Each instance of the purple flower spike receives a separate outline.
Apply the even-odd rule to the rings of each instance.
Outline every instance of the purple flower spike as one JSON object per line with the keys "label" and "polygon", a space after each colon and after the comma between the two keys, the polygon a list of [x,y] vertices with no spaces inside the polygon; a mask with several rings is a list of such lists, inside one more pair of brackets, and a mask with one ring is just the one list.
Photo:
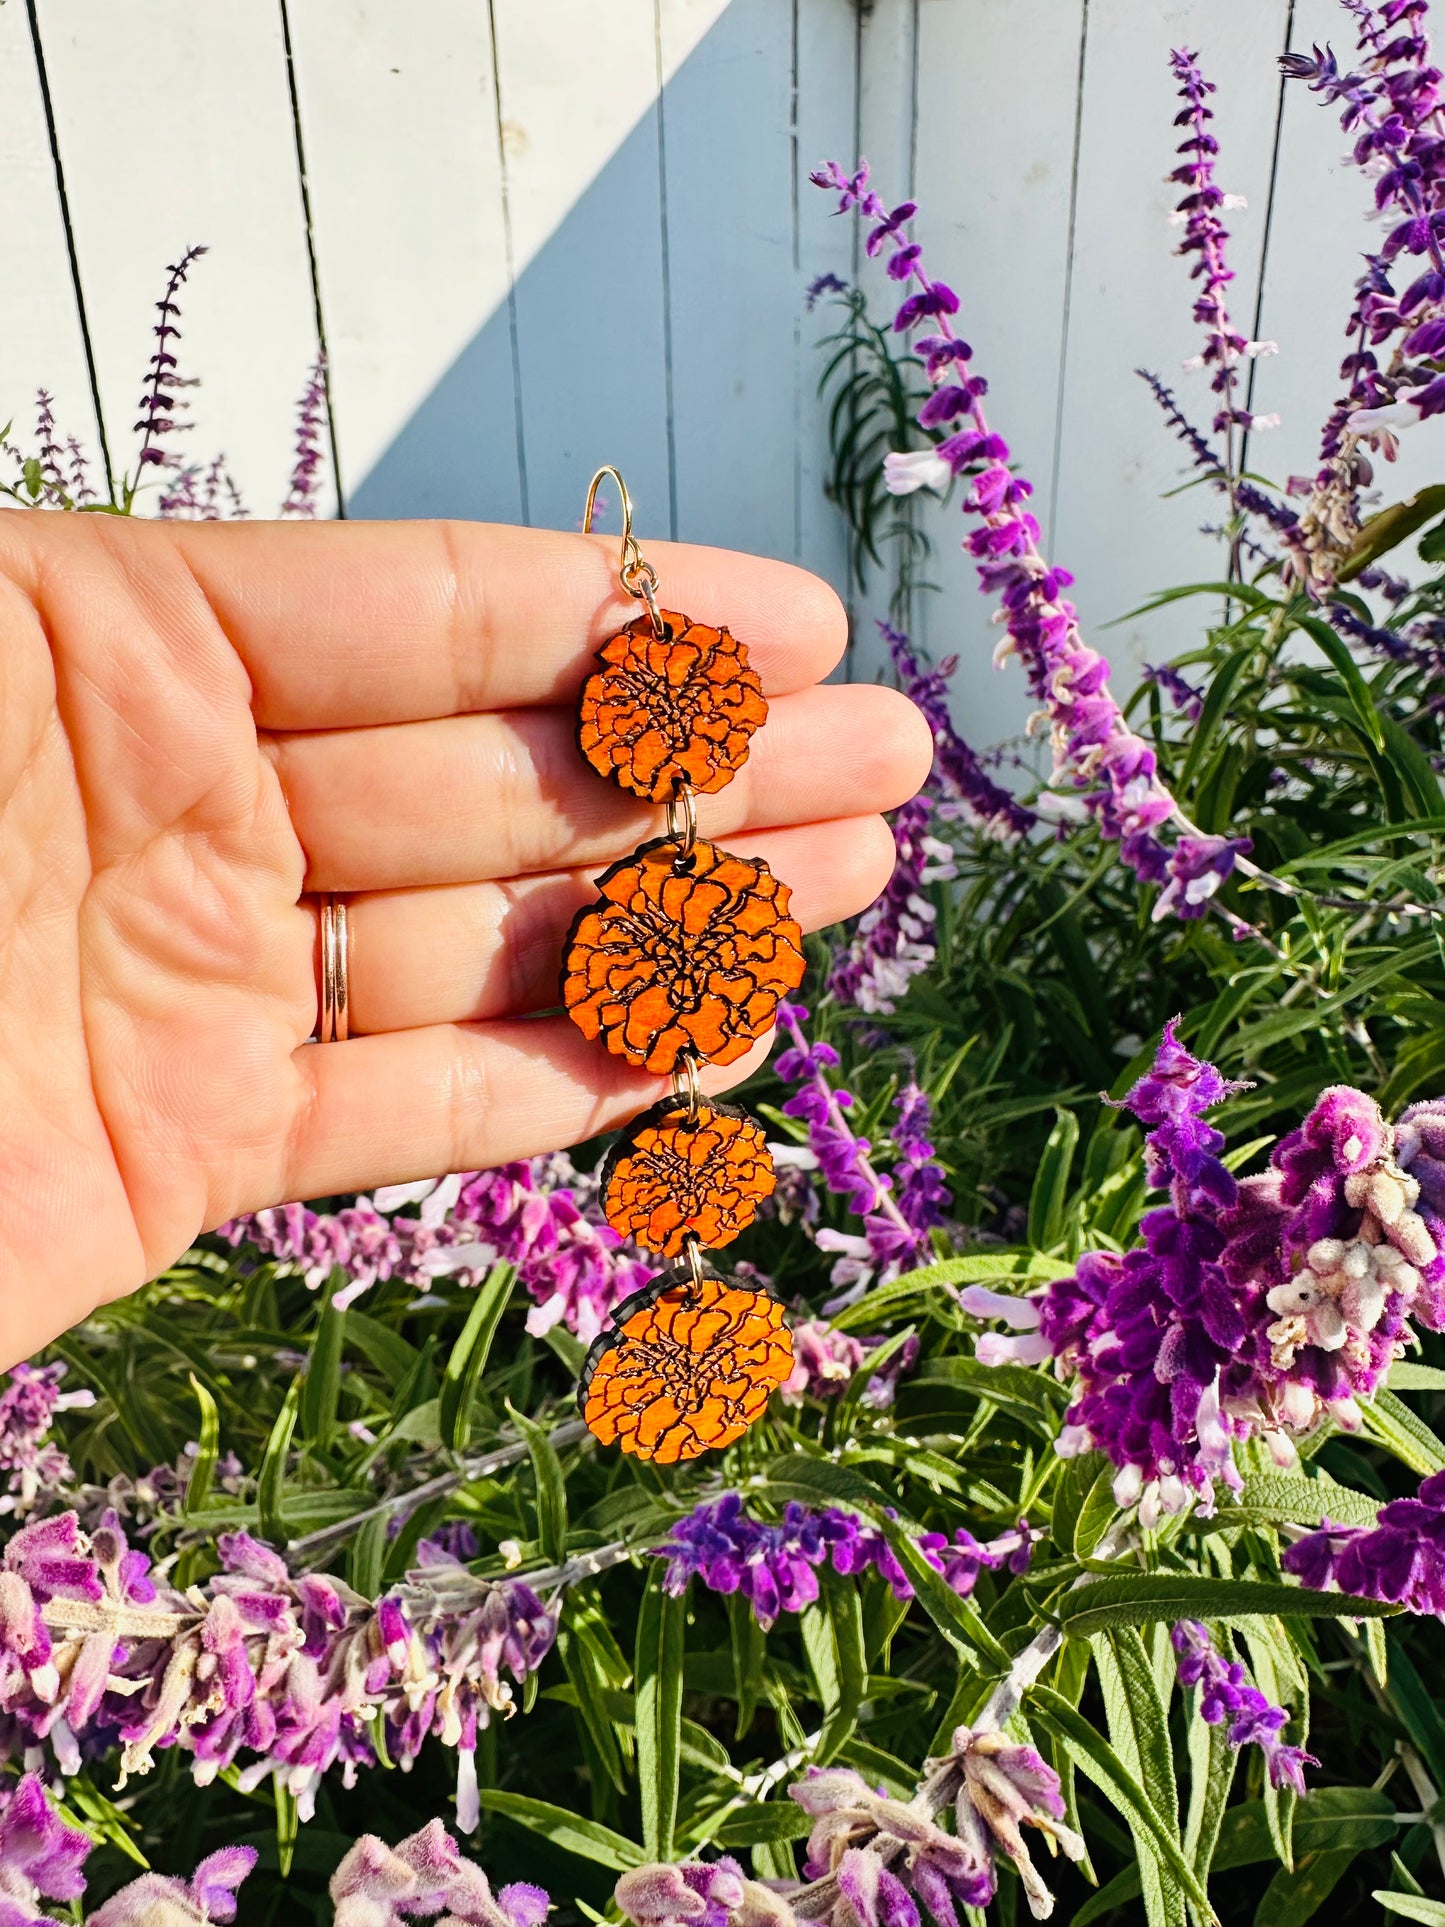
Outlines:
{"label": "purple flower spike", "polygon": [[[844,1577],[875,1569],[901,1601],[913,1598],[913,1590],[884,1534],[852,1513],[831,1506],[818,1513],[790,1501],[779,1524],[767,1524],[749,1516],[738,1493],[730,1493],[717,1500],[703,1502],[673,1526],[671,1538],[652,1553],[669,1561],[663,1582],[667,1592],[680,1596],[693,1578],[721,1595],[740,1592],[765,1630],[785,1611],[800,1611],[819,1597],[818,1569],[828,1563]],[[963,1528],[951,1540],[938,1532],[923,1533],[916,1542],[918,1551],[960,1597],[972,1594],[981,1570],[1005,1567],[1018,1574],[1028,1569],[1033,1544],[1042,1534],[1023,1521],[991,1542],[981,1543]]]}
{"label": "purple flower spike", "polygon": [[538,1336],[560,1323],[589,1343],[600,1332],[614,1307],[650,1282],[654,1270],[605,1223],[598,1201],[596,1178],[577,1172],[563,1153],[498,1167],[388,1188],[336,1213],[316,1213],[298,1202],[271,1208],[223,1224],[216,1233],[234,1246],[244,1242],[298,1269],[312,1289],[327,1285],[336,1266],[348,1275],[334,1302],[344,1308],[377,1283],[395,1277],[424,1292],[440,1277],[454,1276],[464,1285],[477,1284],[500,1258],[512,1263],[534,1302],[527,1329]]}
{"label": "purple flower spike", "polygon": [[783,1105],[784,1113],[807,1121],[809,1146],[828,1189],[847,1197],[850,1210],[863,1221],[864,1236],[823,1229],[815,1235],[819,1247],[840,1254],[831,1275],[840,1295],[823,1308],[829,1315],[860,1298],[873,1281],[883,1282],[930,1258],[933,1229],[942,1224],[952,1200],[928,1137],[930,1113],[927,1095],[911,1085],[896,1101],[900,1121],[894,1131],[894,1147],[900,1154],[892,1179],[879,1173],[870,1158],[871,1144],[855,1135],[845,1117],[854,1104],[852,1093],[832,1085],[828,1073],[839,1065],[838,1053],[825,1043],[810,1043],[802,1027],[809,1015],[803,1006],[784,1002],[779,1006],[778,1027],[787,1044],[775,1063],[780,1078],[800,1087]]}
{"label": "purple flower spike", "polygon": [[1358,68],[1344,72],[1330,48],[1282,57],[1282,70],[1340,110],[1342,127],[1352,139],[1351,158],[1373,184],[1373,206],[1385,222],[1385,239],[1365,259],[1345,332],[1349,345],[1340,370],[1344,388],[1325,423],[1321,446],[1322,461],[1289,548],[1293,572],[1316,594],[1327,592],[1360,527],[1360,490],[1374,478],[1366,446],[1388,461],[1396,457],[1399,433],[1438,413],[1445,404],[1445,388],[1435,367],[1445,319],[1445,274],[1441,262],[1441,237],[1445,224],[1445,153],[1442,149],[1442,83],[1424,24],[1424,0],[1353,1],[1348,8],[1356,23]]}
{"label": "purple flower spike", "polygon": [[[1192,833],[1157,774],[1155,754],[1131,731],[1108,686],[1109,664],[1084,644],[1074,605],[1061,594],[1073,579],[1066,570],[1050,565],[1039,550],[1040,524],[1025,506],[1031,486],[1011,470],[1009,446],[989,426],[982,403],[987,383],[972,373],[969,351],[950,323],[960,304],[952,290],[928,275],[920,249],[909,243],[892,255],[911,290],[896,313],[894,328],[905,334],[926,320],[930,331],[916,346],[934,387],[924,407],[927,431],[946,425],[954,431],[933,448],[889,457],[884,474],[893,492],[945,483],[949,471],[967,478],[962,507],[976,522],[964,545],[977,560],[983,592],[1000,597],[1004,635],[995,660],[1018,655],[1041,716],[1049,725],[1055,768],[1036,810],[1060,822],[1091,819],[1143,882],[1169,884],[1164,913],[1196,914],[1236,864],[1241,844],[1197,838],[1207,849],[1185,851],[1170,870],[1173,842]],[[888,218],[863,166],[851,177],[830,162],[813,178],[840,195],[840,208],[876,222]],[[967,787],[977,791],[977,771],[968,772]]]}
{"label": "purple flower spike", "polygon": [[1196,1621],[1179,1621],[1172,1627],[1171,1638],[1178,1657],[1177,1672],[1181,1686],[1200,1688],[1199,1715],[1209,1724],[1225,1723],[1230,1746],[1258,1745],[1263,1753],[1272,1786],[1305,1794],[1303,1768],[1319,1763],[1302,1748],[1282,1742],[1280,1735],[1290,1716],[1284,1708],[1272,1705],[1262,1693],[1247,1682],[1242,1664],[1225,1660],[1213,1644],[1207,1628]]}
{"label": "purple flower spike", "polygon": [[32,1773],[24,1775],[0,1817],[0,1911],[6,1901],[38,1908],[40,1899],[70,1901],[82,1895],[86,1884],[81,1868],[92,1846],[87,1834],[64,1823],[51,1805],[40,1777]]}

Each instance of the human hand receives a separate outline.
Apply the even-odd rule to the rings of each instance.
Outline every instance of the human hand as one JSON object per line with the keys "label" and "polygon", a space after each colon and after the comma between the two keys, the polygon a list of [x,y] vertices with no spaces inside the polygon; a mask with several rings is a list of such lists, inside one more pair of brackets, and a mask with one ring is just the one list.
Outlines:
{"label": "human hand", "polygon": [[[637,612],[615,583],[616,539],[459,524],[159,524],[92,516],[9,513],[0,518],[0,1035],[0,1365],[13,1362],[174,1261],[200,1233],[248,1209],[521,1158],[583,1139],[644,1108],[664,1087],[586,1042],[556,1006],[561,941],[596,872],[660,829],[661,814],[596,778],[574,744],[575,695],[599,644]],[[787,565],[714,550],[649,543],[667,606],[727,625],[748,643],[773,707],[737,780],[699,803],[702,834],[770,861],[806,930],[858,913],[887,882],[893,842],[878,814],[910,796],[929,768],[930,735],[911,703],[881,686],[817,686],[843,650],[844,612],[827,586]],[[317,892],[348,892],[352,1039],[317,1045]],[[703,1082],[724,1089],[761,1063],[767,1043]]]}

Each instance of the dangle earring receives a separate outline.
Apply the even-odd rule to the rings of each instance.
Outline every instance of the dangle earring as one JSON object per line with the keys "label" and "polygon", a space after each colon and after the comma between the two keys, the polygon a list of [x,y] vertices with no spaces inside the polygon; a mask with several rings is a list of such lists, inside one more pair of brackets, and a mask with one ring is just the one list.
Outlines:
{"label": "dangle earring", "polygon": [[779,1002],[800,984],[805,969],[799,924],[789,915],[790,892],[761,859],[740,858],[699,837],[696,797],[722,789],[739,770],[768,709],[744,645],[728,632],[658,607],[658,576],[633,537],[631,502],[619,471],[607,465],[590,482],[583,525],[589,532],[599,485],[612,477],[624,516],[618,580],[644,611],[604,644],[580,698],[579,744],[592,768],[666,811],[666,830],[601,876],[599,900],[574,920],[565,949],[562,1002],[583,1034],[635,1067],[671,1076],[672,1093],[632,1122],[603,1164],[600,1189],[604,1214],[618,1233],[674,1264],[621,1306],[588,1353],[578,1400],[594,1436],[641,1458],[673,1463],[734,1442],[755,1422],[793,1367],[792,1340],[775,1297],[713,1269],[703,1252],[730,1243],[750,1222],[776,1183],[763,1129],[747,1113],[701,1095],[700,1068],[735,1061],[771,1026]]}

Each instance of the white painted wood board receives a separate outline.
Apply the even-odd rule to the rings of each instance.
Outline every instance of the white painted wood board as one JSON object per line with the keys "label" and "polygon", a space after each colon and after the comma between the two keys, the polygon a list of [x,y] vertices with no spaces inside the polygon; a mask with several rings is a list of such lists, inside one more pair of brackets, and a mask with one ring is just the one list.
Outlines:
{"label": "white painted wood board", "polygon": [[[27,454],[35,452],[36,393],[43,388],[52,395],[60,437],[74,435],[90,453],[98,455],[97,426],[39,80],[25,8],[12,4],[0,10],[0,179],[4,185],[5,227],[5,272],[0,278],[0,426],[13,421],[12,442]],[[6,458],[5,480],[16,480],[18,472]]]}
{"label": "white painted wood board", "polygon": [[182,298],[181,370],[203,384],[187,393],[196,427],[182,438],[186,460],[204,460],[223,450],[253,514],[273,514],[287,491],[294,411],[318,347],[280,16],[276,6],[245,0],[222,6],[196,6],[193,0],[40,0],[39,15],[107,431],[118,466],[133,464],[137,446],[134,430],[165,268],[191,242],[208,246]]}
{"label": "white painted wood board", "polygon": [[505,522],[522,519],[505,207],[488,9],[472,0],[301,0],[291,8],[292,40],[341,469],[352,515],[379,516],[460,515]]}

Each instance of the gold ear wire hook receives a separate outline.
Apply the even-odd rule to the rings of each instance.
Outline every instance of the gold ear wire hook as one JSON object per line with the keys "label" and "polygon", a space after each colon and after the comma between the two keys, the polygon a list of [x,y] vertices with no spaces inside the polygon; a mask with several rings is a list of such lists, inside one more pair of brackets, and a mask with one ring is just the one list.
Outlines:
{"label": "gold ear wire hook", "polygon": [[615,466],[608,464],[601,467],[593,476],[588,489],[582,527],[583,534],[590,534],[598,489],[606,477],[613,479],[619,492],[623,521],[618,574],[623,588],[632,598],[642,600],[647,608],[654,632],[659,641],[667,641],[668,637],[656,599],[657,576],[654,568],[641,554],[639,545],[632,531],[632,500],[621,473]]}

